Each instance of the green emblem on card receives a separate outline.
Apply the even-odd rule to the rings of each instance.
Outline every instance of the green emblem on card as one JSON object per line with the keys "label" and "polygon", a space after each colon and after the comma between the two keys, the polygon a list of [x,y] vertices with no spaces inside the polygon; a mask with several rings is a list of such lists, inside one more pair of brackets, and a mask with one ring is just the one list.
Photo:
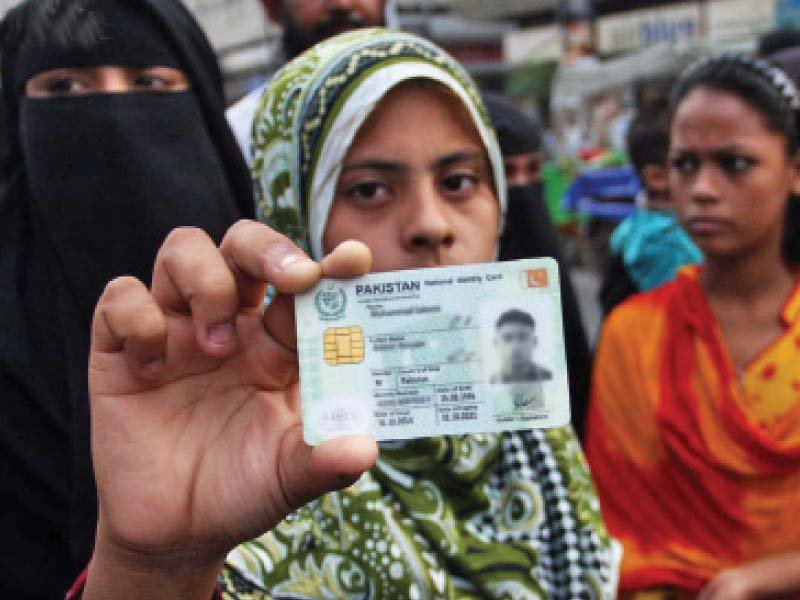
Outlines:
{"label": "green emblem on card", "polygon": [[329,284],[318,291],[315,296],[314,302],[320,319],[324,321],[331,321],[339,319],[343,317],[345,312],[347,301],[347,297],[343,288],[330,282]]}

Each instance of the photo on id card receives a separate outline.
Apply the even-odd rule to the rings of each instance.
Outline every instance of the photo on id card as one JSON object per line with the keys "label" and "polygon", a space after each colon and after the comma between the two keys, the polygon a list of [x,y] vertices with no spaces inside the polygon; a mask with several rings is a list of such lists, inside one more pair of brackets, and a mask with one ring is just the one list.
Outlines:
{"label": "photo on id card", "polygon": [[557,315],[552,314],[552,301],[543,296],[533,295],[512,300],[494,299],[483,301],[480,308],[483,376],[490,388],[496,391],[495,398],[506,398],[505,402],[495,403],[496,416],[521,416],[527,413],[542,411],[545,407],[547,384],[553,382],[557,359],[558,340],[557,329],[560,323]]}

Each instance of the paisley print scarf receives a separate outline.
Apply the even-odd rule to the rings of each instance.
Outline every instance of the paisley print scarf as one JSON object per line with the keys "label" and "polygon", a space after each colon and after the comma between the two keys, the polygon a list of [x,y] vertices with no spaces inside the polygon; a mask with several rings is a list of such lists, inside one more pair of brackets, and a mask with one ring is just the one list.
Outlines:
{"label": "paisley print scarf", "polygon": [[[387,600],[459,599],[614,598],[619,559],[616,544],[606,533],[591,479],[572,428],[543,431],[428,438],[382,444],[378,464],[350,488],[325,495],[303,507],[271,531],[231,552],[221,582],[224,596],[236,598]],[[287,65],[266,89],[253,127],[254,179],[260,218],[321,258],[321,242],[343,158],[359,128],[386,93],[403,81],[422,78],[440,83],[463,102],[483,140],[492,167],[501,213],[506,209],[505,184],[500,153],[475,85],[459,64],[432,43],[408,34],[372,29],[348,33],[319,44]]]}

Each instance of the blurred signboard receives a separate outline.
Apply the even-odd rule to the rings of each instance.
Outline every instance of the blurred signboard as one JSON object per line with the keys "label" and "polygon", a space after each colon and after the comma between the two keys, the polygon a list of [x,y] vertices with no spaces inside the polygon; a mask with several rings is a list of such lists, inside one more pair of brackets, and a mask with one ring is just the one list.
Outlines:
{"label": "blurred signboard", "polygon": [[[730,0],[713,0],[707,4],[707,13],[708,37],[713,40],[726,40],[751,38],[773,27],[776,20],[776,1]],[[800,9],[800,2],[795,3]]]}
{"label": "blurred signboard", "polygon": [[561,56],[562,44],[562,35],[559,27],[555,25],[546,25],[548,26],[535,27],[517,30],[506,33],[503,38],[503,57],[505,62],[514,65],[531,61],[540,61],[559,60]]}
{"label": "blurred signboard", "polygon": [[793,17],[800,26],[800,0],[711,0],[704,2],[689,2],[648,9],[637,10],[601,17],[596,22],[596,39],[597,51],[603,56],[636,50],[662,43],[677,45],[694,42],[704,36],[711,40],[748,40],[772,27],[781,16],[790,22]]}
{"label": "blurred signboard", "polygon": [[596,21],[596,49],[599,54],[606,55],[629,51],[666,42],[673,44],[690,41],[699,38],[701,31],[701,12],[699,3],[692,2],[651,9],[633,11],[600,17]]}

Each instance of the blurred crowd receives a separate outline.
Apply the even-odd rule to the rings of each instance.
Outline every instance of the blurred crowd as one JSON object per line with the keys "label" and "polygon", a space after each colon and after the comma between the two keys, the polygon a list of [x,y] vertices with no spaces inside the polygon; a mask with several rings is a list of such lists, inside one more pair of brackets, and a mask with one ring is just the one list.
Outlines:
{"label": "blurred crowd", "polygon": [[[659,96],[626,110],[610,95],[596,105],[592,139],[625,157],[595,160],[637,189],[595,258],[603,323],[596,346],[587,334],[573,270],[586,267],[548,203],[545,161],[554,143],[591,163],[577,122],[565,122],[560,141],[506,97],[480,91],[463,66],[429,40],[393,29],[393,3],[382,0],[263,0],[265,14],[282,25],[285,64],[267,83],[227,108],[217,58],[197,22],[178,0],[23,0],[0,23],[2,197],[0,201],[0,532],[0,589],[11,598],[423,599],[546,598],[761,600],[800,597],[800,323],[800,34],[781,29],[764,35],[755,54],[716,53],[695,61]],[[312,448],[302,440],[293,296],[325,277],[348,278],[375,272],[510,260],[551,256],[559,263],[572,424],[563,428],[377,443],[367,436],[344,436]],[[580,196],[599,175],[588,172],[570,188]],[[531,335],[537,323],[512,315]]]}

